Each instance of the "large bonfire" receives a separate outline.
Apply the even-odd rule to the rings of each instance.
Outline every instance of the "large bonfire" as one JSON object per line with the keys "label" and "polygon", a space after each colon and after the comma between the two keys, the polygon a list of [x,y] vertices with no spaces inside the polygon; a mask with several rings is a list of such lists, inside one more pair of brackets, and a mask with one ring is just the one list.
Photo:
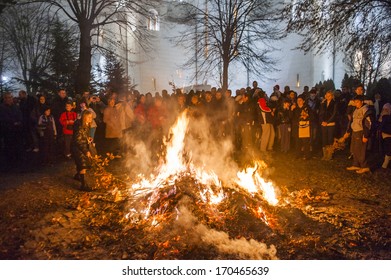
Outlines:
{"label": "large bonfire", "polygon": [[166,143],[165,159],[156,169],[154,173],[148,176],[142,174],[138,175],[137,181],[129,189],[129,210],[125,217],[129,222],[129,227],[140,227],[159,238],[163,236],[167,241],[162,244],[170,248],[160,258],[175,258],[183,246],[192,247],[199,250],[203,247],[209,248],[223,254],[235,256],[235,258],[276,259],[276,249],[274,245],[269,246],[256,240],[263,237],[245,238],[245,233],[241,232],[240,225],[235,224],[235,216],[243,220],[244,224],[257,220],[256,226],[260,227],[259,234],[268,229],[277,227],[273,214],[274,210],[279,204],[276,189],[271,182],[266,182],[262,177],[262,171],[268,168],[264,161],[256,161],[253,166],[224,177],[224,181],[220,180],[213,170],[207,170],[205,166],[196,166],[193,162],[191,155],[185,144],[185,138],[188,131],[189,119],[184,111],[170,130],[170,139]]}

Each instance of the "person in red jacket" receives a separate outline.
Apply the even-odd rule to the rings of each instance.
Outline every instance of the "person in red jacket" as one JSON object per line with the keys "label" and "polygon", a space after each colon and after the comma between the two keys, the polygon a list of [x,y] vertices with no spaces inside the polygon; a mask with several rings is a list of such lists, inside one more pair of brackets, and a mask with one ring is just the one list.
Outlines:
{"label": "person in red jacket", "polygon": [[72,112],[73,107],[71,102],[67,102],[65,106],[65,112],[63,112],[60,116],[60,122],[62,126],[62,130],[64,138],[64,154],[67,159],[71,159],[71,145],[73,134],[73,125],[77,118],[77,113],[73,111]]}

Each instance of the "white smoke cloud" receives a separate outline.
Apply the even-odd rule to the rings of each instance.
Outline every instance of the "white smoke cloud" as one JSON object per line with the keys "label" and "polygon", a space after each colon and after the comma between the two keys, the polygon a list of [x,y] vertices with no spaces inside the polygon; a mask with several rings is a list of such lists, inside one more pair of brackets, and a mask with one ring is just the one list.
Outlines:
{"label": "white smoke cloud", "polygon": [[151,172],[154,167],[154,163],[151,160],[151,150],[148,145],[149,141],[144,141],[137,139],[132,135],[128,135],[127,137],[123,139],[126,146],[127,147],[125,165],[128,170],[135,174],[147,174]]}
{"label": "white smoke cloud", "polygon": [[184,204],[179,209],[180,214],[176,222],[178,229],[184,230],[190,234],[189,239],[198,244],[200,242],[208,246],[213,246],[220,252],[226,254],[232,254],[237,256],[241,259],[277,259],[276,255],[277,251],[276,247],[272,245],[269,247],[264,243],[259,242],[253,239],[247,240],[245,238],[235,239],[230,238],[228,233],[209,228],[203,224],[199,223],[196,218],[188,209]]}
{"label": "white smoke cloud", "polygon": [[196,120],[192,119],[190,121],[189,128],[189,132],[186,138],[186,142],[185,149],[191,154],[193,162],[196,166],[203,167],[207,170],[213,170],[222,181],[230,181],[232,174],[236,174],[238,167],[236,162],[232,159],[233,151],[233,140],[227,136],[216,140],[216,131],[210,128],[210,122],[205,118],[201,118]]}

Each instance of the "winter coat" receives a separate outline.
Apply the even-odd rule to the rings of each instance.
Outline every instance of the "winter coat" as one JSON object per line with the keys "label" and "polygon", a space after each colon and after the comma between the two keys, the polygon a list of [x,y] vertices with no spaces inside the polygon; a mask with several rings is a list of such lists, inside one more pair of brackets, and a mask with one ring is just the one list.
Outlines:
{"label": "winter coat", "polygon": [[132,127],[135,118],[133,110],[128,102],[124,101],[120,101],[116,106],[119,110],[120,114],[120,119],[121,125],[124,129],[128,129]]}
{"label": "winter coat", "polygon": [[293,113],[289,108],[287,109],[285,109],[281,107],[280,106],[277,110],[276,116],[276,120],[278,125],[283,124],[291,124],[291,121]]}
{"label": "winter coat", "polygon": [[155,129],[163,127],[164,124],[167,118],[167,113],[162,104],[161,108],[154,105],[148,109],[147,116],[147,118],[153,130],[154,129]]}
{"label": "winter coat", "polygon": [[77,113],[72,111],[66,111],[61,114],[59,119],[62,126],[62,131],[64,135],[72,135],[73,133],[73,124],[67,124],[67,121],[76,121],[77,117]]}
{"label": "winter coat", "polygon": [[239,104],[237,110],[238,108],[237,115],[238,120],[237,122],[238,126],[251,125],[255,124],[254,123],[255,118],[256,114],[255,112],[255,108],[254,104],[250,101],[247,101],[247,102]]}
{"label": "winter coat", "polygon": [[122,138],[123,136],[123,131],[125,128],[121,122],[121,110],[116,106],[112,107],[106,107],[104,111],[104,113],[103,120],[106,125],[105,137],[108,138]]}
{"label": "winter coat", "polygon": [[53,115],[45,116],[47,115],[41,115],[38,121],[38,128],[40,133],[38,134],[45,140],[49,140],[54,139],[57,134],[57,130]]}
{"label": "winter coat", "polygon": [[14,105],[9,106],[5,104],[0,104],[0,131],[4,133],[12,132],[21,131],[22,127],[22,114],[18,106]]}
{"label": "winter coat", "polygon": [[337,120],[338,109],[337,104],[335,100],[331,100],[328,106],[327,107],[327,102],[325,99],[325,101],[321,103],[320,111],[319,115],[320,121],[320,123],[325,122],[329,124],[330,125],[334,124],[335,126],[335,123]]}
{"label": "winter coat", "polygon": [[138,104],[134,110],[134,114],[136,119],[137,125],[144,125],[147,119],[147,110],[145,105],[141,103],[139,104]]}
{"label": "winter coat", "polygon": [[84,126],[86,127],[81,126],[80,120],[77,120],[74,125],[74,130],[71,148],[72,146],[72,154],[77,166],[78,171],[89,168],[90,166],[90,162],[87,156],[87,152],[89,152],[89,143],[90,133],[89,135],[90,130],[90,126]]}
{"label": "winter coat", "polygon": [[361,107],[357,109],[357,108],[354,110],[353,115],[353,119],[350,126],[348,129],[349,133],[353,131],[354,132],[363,131],[363,135],[365,138],[369,138],[372,134],[375,128],[375,113],[373,109],[369,108],[369,106],[365,104]]}

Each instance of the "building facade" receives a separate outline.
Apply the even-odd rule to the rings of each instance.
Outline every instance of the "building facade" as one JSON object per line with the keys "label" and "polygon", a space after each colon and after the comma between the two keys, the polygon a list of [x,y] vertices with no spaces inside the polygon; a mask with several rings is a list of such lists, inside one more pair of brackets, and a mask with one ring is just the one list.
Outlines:
{"label": "building facade", "polygon": [[[171,39],[183,32],[181,25],[165,20],[165,17],[173,8],[168,1],[165,5],[161,5],[158,9],[151,9],[148,16],[133,20],[141,22],[151,35],[150,40],[152,48],[149,52],[145,52],[135,41],[126,28],[110,27],[119,29],[108,33],[115,34],[115,40],[122,43],[116,49],[117,54],[122,58],[124,66],[132,84],[142,93],[153,93],[166,89],[170,92],[172,87],[189,89],[194,85],[208,85],[220,87],[219,76],[213,73],[202,79],[196,77],[194,68],[190,69],[182,67],[188,56],[195,55],[194,51],[190,49],[186,50],[173,43]],[[342,79],[346,71],[343,62],[343,55],[335,51],[333,56],[333,51],[319,55],[310,52],[306,54],[299,50],[295,49],[298,45],[301,38],[293,33],[275,44],[276,50],[270,54],[273,59],[277,61],[276,71],[267,73],[261,77],[252,74],[243,67],[230,67],[229,87],[233,92],[237,89],[251,85],[254,80],[258,81],[259,86],[268,93],[272,92],[273,85],[279,84],[282,89],[286,84],[298,93],[302,92],[304,86],[313,87],[316,83],[330,79],[334,81],[336,87],[340,88]],[[100,55],[95,55],[95,64],[103,65],[104,61]],[[103,35],[98,38],[100,44],[105,45],[105,36]],[[105,34],[104,29],[101,34]]]}

